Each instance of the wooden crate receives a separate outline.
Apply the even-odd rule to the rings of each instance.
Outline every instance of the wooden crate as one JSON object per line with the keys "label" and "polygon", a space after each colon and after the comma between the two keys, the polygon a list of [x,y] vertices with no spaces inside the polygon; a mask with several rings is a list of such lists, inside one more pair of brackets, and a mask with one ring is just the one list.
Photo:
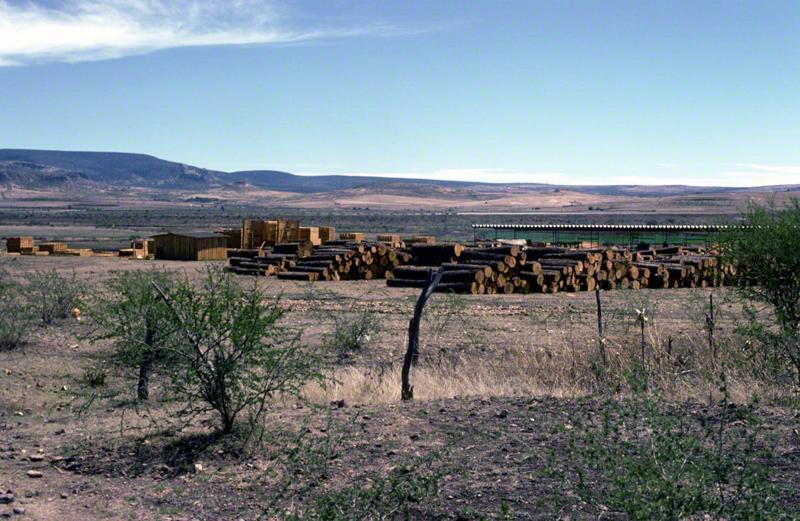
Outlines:
{"label": "wooden crate", "polygon": [[33,248],[33,237],[7,237],[6,240],[7,247],[7,251],[11,253],[19,253],[23,251],[23,248]]}

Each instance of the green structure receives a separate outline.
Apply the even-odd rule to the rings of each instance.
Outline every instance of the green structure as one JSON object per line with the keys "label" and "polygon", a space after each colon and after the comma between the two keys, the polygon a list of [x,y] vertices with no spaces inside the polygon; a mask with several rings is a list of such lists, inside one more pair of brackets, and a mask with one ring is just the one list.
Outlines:
{"label": "green structure", "polygon": [[584,244],[593,246],[622,245],[633,247],[642,243],[653,245],[694,245],[711,246],[720,232],[728,228],[728,225],[634,225],[598,224],[473,224],[474,240],[523,239],[533,243],[570,244]]}

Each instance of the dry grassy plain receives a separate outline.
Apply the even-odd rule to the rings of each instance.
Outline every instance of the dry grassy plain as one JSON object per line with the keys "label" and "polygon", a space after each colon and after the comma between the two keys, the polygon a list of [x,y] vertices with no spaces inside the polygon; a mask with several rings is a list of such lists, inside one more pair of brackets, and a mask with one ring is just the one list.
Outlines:
{"label": "dry grassy plain", "polygon": [[[571,467],[571,453],[563,430],[575,412],[594,414],[604,392],[623,400],[628,393],[625,374],[642,353],[636,310],[646,309],[645,358],[654,385],[681,414],[696,414],[719,397],[713,374],[725,370],[733,400],[744,403],[757,393],[777,458],[772,464],[776,481],[785,489],[779,500],[790,509],[800,505],[794,485],[800,484],[800,418],[791,391],[738,364],[746,351],[733,331],[742,314],[726,289],[616,291],[603,293],[610,384],[599,384],[596,308],[593,294],[462,296],[435,295],[426,310],[421,335],[421,362],[412,372],[416,401],[401,404],[399,371],[416,290],[387,289],[382,281],[316,283],[312,285],[265,278],[257,280],[264,293],[280,298],[287,311],[285,323],[303,330],[305,342],[326,354],[330,384],[306,389],[311,404],[276,403],[266,419],[271,438],[254,453],[245,453],[207,435],[213,424],[200,419],[184,437],[165,436],[131,413],[98,402],[77,416],[74,391],[81,376],[107,347],[80,339],[92,317],[35,329],[27,346],[0,354],[0,488],[13,490],[28,519],[266,519],[300,508],[310,491],[358,484],[434,452],[441,454],[430,466],[442,470],[439,492],[414,508],[413,518],[595,519],[604,512],[584,502],[551,471]],[[0,266],[12,273],[51,268],[75,273],[89,284],[99,284],[112,270],[161,268],[195,274],[199,263],[125,261],[111,258],[46,258],[0,257]],[[330,350],[324,338],[341,316],[357,319],[372,314],[380,326],[359,352],[343,353]],[[325,463],[288,463],[281,454],[302,436]],[[716,361],[709,348],[704,316],[709,294],[713,293],[717,306]],[[147,414],[162,419],[170,407],[156,398]],[[30,469],[42,471],[41,479],[26,476]]]}

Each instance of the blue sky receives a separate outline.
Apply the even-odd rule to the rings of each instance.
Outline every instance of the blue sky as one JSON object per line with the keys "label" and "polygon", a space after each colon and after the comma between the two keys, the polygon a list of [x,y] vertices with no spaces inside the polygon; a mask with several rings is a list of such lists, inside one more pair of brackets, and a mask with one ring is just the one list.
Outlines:
{"label": "blue sky", "polygon": [[469,180],[609,184],[625,183],[754,185],[800,183],[800,3],[796,1],[661,1],[517,0],[355,1],[52,0],[39,2],[0,0],[0,147],[139,152],[220,170],[279,169],[299,173],[377,174]]}

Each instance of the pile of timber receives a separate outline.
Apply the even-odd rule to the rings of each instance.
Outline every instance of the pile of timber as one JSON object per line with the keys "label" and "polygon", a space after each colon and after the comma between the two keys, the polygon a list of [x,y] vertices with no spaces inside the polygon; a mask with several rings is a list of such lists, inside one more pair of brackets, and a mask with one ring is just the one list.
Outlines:
{"label": "pile of timber", "polygon": [[635,251],[613,248],[582,249],[546,246],[528,247],[507,244],[465,248],[459,244],[421,245],[413,244],[409,250],[412,256],[408,266],[396,268],[387,285],[394,287],[423,287],[429,270],[445,270],[438,291],[476,294],[545,293],[593,291],[597,285],[604,290],[619,289],[703,287],[721,284],[727,274],[718,269],[717,257],[698,248],[672,247]]}
{"label": "pile of timber", "polygon": [[281,279],[289,280],[312,281],[364,280],[393,277],[393,270],[409,261],[412,256],[396,247],[402,243],[392,236],[391,241],[381,242],[373,242],[345,239],[329,241],[323,245],[314,247],[304,243],[278,244],[271,248],[252,250],[229,250],[229,265],[226,270],[239,274],[260,275],[275,275]]}
{"label": "pile of timber", "polygon": [[293,269],[298,261],[308,257],[313,253],[313,246],[310,241],[296,241],[277,244],[272,247],[252,249],[228,249],[228,265],[225,270],[238,274],[246,275],[267,276],[279,273],[283,273]]}
{"label": "pile of timber", "polygon": [[437,291],[474,294],[546,293],[591,291],[598,287],[605,290],[620,289],[702,287],[718,285],[732,274],[719,269],[717,257],[700,249],[676,246],[635,251],[617,248],[584,249],[538,245],[495,244],[467,247],[460,244],[441,244],[416,242],[406,245],[395,236],[386,235],[374,242],[350,239],[331,240],[320,246],[315,246],[309,241],[296,241],[277,244],[269,248],[229,250],[229,271],[240,274],[267,276],[274,275],[281,279],[307,281],[328,281],[385,279],[390,287],[422,287],[430,270],[444,269],[444,275]]}
{"label": "pile of timber", "polygon": [[294,268],[289,272],[278,274],[279,278],[314,281],[319,280],[331,281],[346,280],[367,280],[385,278],[391,278],[395,269],[409,261],[411,256],[400,251],[391,244],[384,242],[373,242],[342,239],[334,241],[329,241],[325,244],[314,249],[311,255],[297,262]]}

